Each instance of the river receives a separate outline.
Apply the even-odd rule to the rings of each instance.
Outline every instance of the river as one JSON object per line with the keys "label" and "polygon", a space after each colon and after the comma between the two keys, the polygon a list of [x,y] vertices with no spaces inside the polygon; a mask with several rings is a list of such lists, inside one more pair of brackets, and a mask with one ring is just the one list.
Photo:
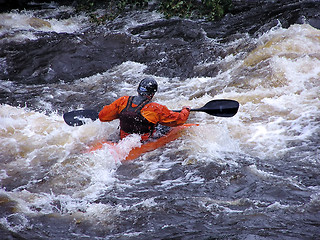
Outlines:
{"label": "river", "polygon": [[[320,233],[320,43],[320,1],[236,1],[236,9],[220,21],[211,23],[201,20],[166,19],[155,11],[132,11],[100,26],[90,23],[85,15],[76,13],[73,8],[52,3],[37,9],[0,13],[0,232],[2,239],[250,239],[320,239]],[[122,95],[134,95],[140,79],[152,76],[158,81],[159,89],[154,100],[175,110],[185,106],[200,107],[212,99],[233,99],[240,103],[239,111],[233,118],[221,118],[198,112],[192,112],[187,122],[200,124],[186,130],[180,138],[159,149],[147,153],[132,161],[122,162],[128,152],[140,144],[137,136],[131,136],[118,143],[120,154],[115,158],[111,148],[105,147],[92,153],[84,151],[94,142],[110,137],[118,131],[118,121],[103,123],[96,121],[77,127],[71,127],[64,123],[62,116],[64,112],[84,108],[100,109]]]}

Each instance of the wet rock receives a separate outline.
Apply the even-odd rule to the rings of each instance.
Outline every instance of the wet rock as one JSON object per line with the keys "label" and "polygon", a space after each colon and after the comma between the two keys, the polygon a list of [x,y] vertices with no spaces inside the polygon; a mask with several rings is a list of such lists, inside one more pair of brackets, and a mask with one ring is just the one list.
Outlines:
{"label": "wet rock", "polygon": [[26,84],[32,84],[53,83],[59,81],[72,81],[79,78],[93,75],[97,73],[105,71],[116,65],[126,61],[126,57],[125,52],[130,52],[131,45],[130,38],[123,34],[109,34],[105,35],[88,32],[87,35],[65,34],[50,33],[36,40],[32,40],[28,41],[23,44],[15,43],[4,44],[0,52],[0,57],[5,58],[8,67],[6,72],[0,72],[0,79],[10,79],[17,82],[23,82]]}
{"label": "wet rock", "polygon": [[[219,21],[211,22],[200,20],[195,21],[179,19],[164,19],[134,26],[124,32],[94,29],[88,31],[83,34],[45,33],[36,40],[24,42],[23,44],[15,43],[2,44],[0,51],[0,57],[6,61],[6,71],[0,71],[0,79],[5,79],[32,84],[51,83],[61,81],[71,81],[103,72],[126,61],[132,61],[148,65],[144,73],[171,78],[175,77],[188,78],[197,76],[214,77],[219,71],[218,65],[205,71],[199,69],[199,64],[213,61],[218,58],[223,58],[237,49],[229,48],[223,44],[242,38],[244,34],[258,36],[280,23],[284,28],[296,23],[308,23],[315,27],[320,26],[320,2],[312,1],[259,1],[254,3],[250,1],[234,1],[234,7],[232,11]],[[50,22],[36,18],[30,18],[29,25],[35,28],[50,27]],[[123,15],[124,22],[129,20]],[[112,22],[105,26],[110,27]]]}

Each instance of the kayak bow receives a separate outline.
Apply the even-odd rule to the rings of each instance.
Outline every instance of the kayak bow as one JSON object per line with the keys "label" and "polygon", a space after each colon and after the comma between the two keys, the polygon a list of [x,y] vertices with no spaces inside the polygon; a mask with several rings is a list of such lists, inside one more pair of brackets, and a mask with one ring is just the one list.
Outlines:
{"label": "kayak bow", "polygon": [[[180,126],[171,128],[168,133],[160,137],[155,139],[151,139],[151,140],[144,143],[139,147],[138,147],[131,149],[131,150],[127,156],[123,156],[123,161],[131,160],[135,159],[139,157],[143,154],[154,150],[159,148],[167,144],[168,143],[177,139],[182,135],[184,129],[194,126],[198,126],[198,124],[185,124]],[[119,148],[116,146],[120,143],[116,143],[111,141],[102,141],[95,144],[89,148],[88,152],[93,152],[103,148],[105,145],[109,145],[116,153],[118,156],[122,156]]]}

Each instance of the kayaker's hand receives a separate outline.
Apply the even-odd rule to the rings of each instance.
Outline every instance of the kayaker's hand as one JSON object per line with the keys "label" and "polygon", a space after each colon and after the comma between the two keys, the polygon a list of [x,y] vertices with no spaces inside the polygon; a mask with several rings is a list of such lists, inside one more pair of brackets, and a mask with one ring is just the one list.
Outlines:
{"label": "kayaker's hand", "polygon": [[191,108],[190,106],[183,106],[182,110],[186,109],[187,110],[190,112]]}

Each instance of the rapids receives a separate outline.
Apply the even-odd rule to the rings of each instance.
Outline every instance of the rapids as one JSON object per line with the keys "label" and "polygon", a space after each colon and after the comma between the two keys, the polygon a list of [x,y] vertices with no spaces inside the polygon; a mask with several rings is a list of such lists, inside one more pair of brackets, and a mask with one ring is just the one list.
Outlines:
{"label": "rapids", "polygon": [[[200,20],[165,19],[158,13],[151,11],[132,12],[102,26],[91,25],[85,15],[76,14],[73,8],[64,6],[0,13],[0,231],[1,239],[313,239],[320,238],[320,59],[319,3],[315,1],[277,3],[273,1],[264,1],[265,6],[243,8],[238,4],[234,11],[219,22],[211,23]],[[200,107],[212,99],[234,99],[240,103],[239,113],[231,118],[215,118],[204,113],[191,113],[188,122],[201,124],[186,130],[178,140],[129,162],[121,162],[132,148],[140,145],[138,136],[133,135],[119,142],[117,154],[106,146],[93,153],[85,152],[91,144],[114,135],[118,130],[118,120],[110,123],[91,122],[79,127],[71,127],[65,124],[62,117],[63,112],[83,108],[100,109],[122,95],[135,95],[138,82],[148,75],[158,80],[159,88],[154,100],[175,110],[185,106]],[[259,23],[250,21],[259,14],[264,21]]]}

